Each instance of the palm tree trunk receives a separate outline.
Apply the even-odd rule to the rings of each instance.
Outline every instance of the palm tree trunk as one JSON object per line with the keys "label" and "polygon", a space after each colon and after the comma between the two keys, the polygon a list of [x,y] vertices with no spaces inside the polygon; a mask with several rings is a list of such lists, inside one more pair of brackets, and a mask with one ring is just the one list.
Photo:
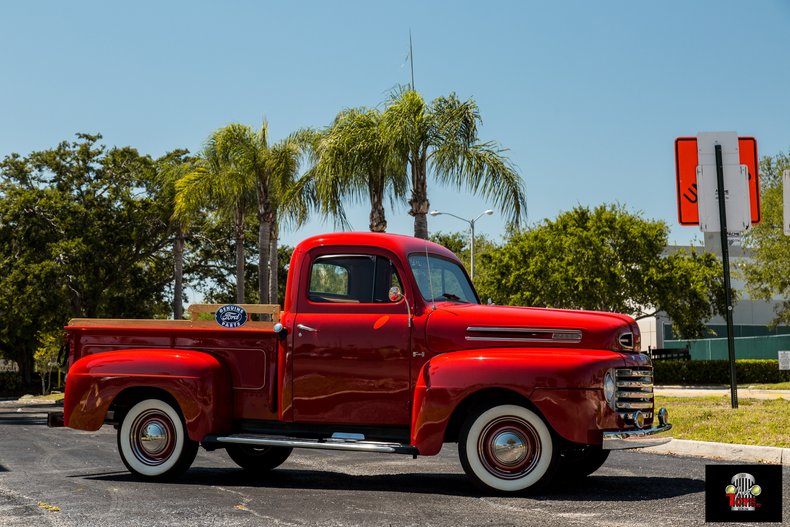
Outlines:
{"label": "palm tree trunk", "polygon": [[427,195],[427,157],[423,154],[415,157],[417,158],[416,163],[412,163],[412,197],[408,202],[411,207],[409,214],[414,217],[414,236],[423,239],[428,239],[427,213],[428,213],[430,206]]}
{"label": "palm tree trunk", "polygon": [[275,304],[278,303],[278,252],[277,248],[278,244],[278,229],[276,215],[271,223],[270,250],[270,276],[269,303]]}
{"label": "palm tree trunk", "polygon": [[271,230],[270,225],[265,219],[261,219],[259,229],[259,248],[258,271],[258,281],[259,303],[265,304],[269,303],[268,288],[270,277],[269,269],[270,249],[271,242],[270,241]]}
{"label": "palm tree trunk", "polygon": [[270,276],[269,272],[271,224],[271,207],[268,198],[268,190],[263,181],[259,180],[258,185],[258,216],[259,222],[258,245],[259,252],[258,265],[258,283],[259,303],[264,304],[269,303],[269,286]]}
{"label": "palm tree trunk", "polygon": [[245,297],[245,275],[244,238],[244,213],[240,206],[236,206],[235,231],[236,255],[236,287],[237,291],[236,298],[237,303],[243,304]]}
{"label": "palm tree trunk", "polygon": [[183,319],[183,262],[185,239],[184,233],[180,223],[176,222],[176,236],[174,244],[174,280],[173,307],[174,319],[179,320]]}
{"label": "palm tree trunk", "polygon": [[371,232],[386,232],[387,224],[384,207],[382,203],[384,194],[383,175],[380,168],[377,182],[371,178],[369,181],[369,196],[371,209],[369,219],[369,228]]}

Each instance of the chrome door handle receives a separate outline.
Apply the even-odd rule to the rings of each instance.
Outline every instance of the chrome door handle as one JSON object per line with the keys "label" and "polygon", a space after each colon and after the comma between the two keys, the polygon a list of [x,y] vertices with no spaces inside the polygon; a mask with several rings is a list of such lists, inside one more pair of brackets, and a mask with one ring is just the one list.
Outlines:
{"label": "chrome door handle", "polygon": [[297,329],[308,332],[318,332],[318,330],[314,328],[301,324],[297,324]]}

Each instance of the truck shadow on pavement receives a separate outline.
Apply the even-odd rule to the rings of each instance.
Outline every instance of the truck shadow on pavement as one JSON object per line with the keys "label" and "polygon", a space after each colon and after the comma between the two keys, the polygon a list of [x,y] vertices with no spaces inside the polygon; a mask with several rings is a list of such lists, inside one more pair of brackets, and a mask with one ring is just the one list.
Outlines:
{"label": "truck shadow on pavement", "polygon": [[[338,472],[281,468],[259,478],[237,469],[213,468],[192,468],[179,479],[166,485],[185,485],[287,489],[389,492],[477,497],[485,494],[475,488],[463,474],[453,473],[414,473],[371,475],[352,475]],[[555,483],[552,489],[544,494],[532,494],[527,497],[538,500],[569,501],[585,500],[590,501],[640,501],[672,498],[703,492],[704,480],[681,477],[653,477],[607,476],[590,476],[580,481]],[[109,474],[75,475],[69,477],[120,483],[125,482],[143,484],[128,473],[114,473]],[[147,485],[161,485],[164,483],[143,483]]]}

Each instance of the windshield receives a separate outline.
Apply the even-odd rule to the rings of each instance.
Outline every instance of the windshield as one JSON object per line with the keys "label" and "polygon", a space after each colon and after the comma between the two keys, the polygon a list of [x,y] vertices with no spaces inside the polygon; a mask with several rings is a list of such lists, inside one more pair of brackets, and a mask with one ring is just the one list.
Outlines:
{"label": "windshield", "polygon": [[[479,302],[469,281],[464,271],[457,263],[441,257],[417,253],[410,255],[408,259],[412,272],[423,297],[427,302],[438,301],[452,301],[475,304]],[[431,280],[428,279],[430,273]]]}

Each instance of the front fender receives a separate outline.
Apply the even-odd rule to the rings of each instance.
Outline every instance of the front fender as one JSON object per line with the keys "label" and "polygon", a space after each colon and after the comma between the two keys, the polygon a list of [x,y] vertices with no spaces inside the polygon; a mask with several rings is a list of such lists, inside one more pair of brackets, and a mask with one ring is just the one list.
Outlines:
{"label": "front fender", "polygon": [[452,352],[433,357],[423,368],[415,386],[411,433],[411,443],[423,455],[434,455],[440,451],[448,424],[455,410],[464,400],[478,392],[492,388],[511,392],[532,401],[555,431],[568,440],[584,443],[596,437],[596,432],[606,424],[601,419],[615,418],[608,415],[601,388],[604,372],[609,368],[625,365],[621,354],[603,350],[547,348],[516,349],[510,348],[497,348]]}
{"label": "front fender", "polygon": [[163,390],[175,399],[185,419],[189,437],[197,442],[210,433],[226,433],[231,431],[232,392],[229,373],[216,357],[203,352],[187,350],[159,349],[132,349],[100,353],[84,357],[73,364],[68,373],[64,403],[64,421],[66,426],[77,429],[91,431],[100,428],[111,404],[120,393],[129,388],[153,388]]}

